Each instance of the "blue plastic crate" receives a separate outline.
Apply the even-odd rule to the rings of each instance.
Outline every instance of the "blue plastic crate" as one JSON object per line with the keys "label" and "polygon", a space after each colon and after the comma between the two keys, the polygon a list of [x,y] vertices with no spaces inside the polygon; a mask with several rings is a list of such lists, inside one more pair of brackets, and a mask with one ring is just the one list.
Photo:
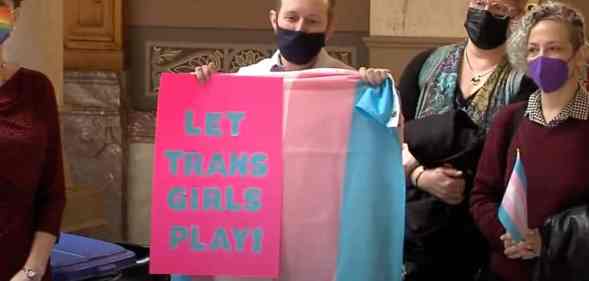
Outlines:
{"label": "blue plastic crate", "polygon": [[125,269],[136,265],[137,259],[135,253],[116,244],[98,240],[76,235],[62,233],[60,237],[59,242],[52,251],[51,260],[52,275],[54,281],[78,281],[118,275]]}

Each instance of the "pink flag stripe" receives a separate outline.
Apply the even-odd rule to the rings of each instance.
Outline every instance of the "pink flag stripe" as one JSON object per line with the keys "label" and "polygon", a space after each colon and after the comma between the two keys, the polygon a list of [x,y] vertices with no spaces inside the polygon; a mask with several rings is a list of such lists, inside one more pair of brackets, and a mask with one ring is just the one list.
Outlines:
{"label": "pink flag stripe", "polygon": [[512,192],[506,192],[506,196],[510,195],[510,197],[516,198],[521,200],[526,201],[526,189],[523,182],[521,180],[519,176],[515,173],[513,173],[508,183],[508,189],[511,189]]}
{"label": "pink flag stripe", "polygon": [[329,281],[333,280],[335,275],[340,221],[340,196],[344,178],[352,113],[356,85],[358,81],[357,75],[347,71],[340,71],[341,75],[337,75],[332,71],[306,71],[299,74],[289,73],[285,76],[285,95],[288,101],[285,122],[285,134],[283,142],[284,160],[284,180],[281,255],[281,268],[280,281],[296,281],[300,280]]}
{"label": "pink flag stripe", "polygon": [[521,233],[524,233],[525,231],[526,220],[526,216],[525,212],[521,206],[521,204],[517,204],[514,202],[510,200],[505,200],[502,205],[502,207],[506,210],[510,217],[512,221]]}
{"label": "pink flag stripe", "polygon": [[516,204],[516,206],[523,208],[523,212],[527,214],[527,208],[524,208],[524,206],[527,206],[527,196],[525,190],[522,183],[519,178],[520,177],[512,177],[509,182],[508,186],[508,190],[505,194],[503,200],[509,199],[515,202],[520,202],[524,204]]}

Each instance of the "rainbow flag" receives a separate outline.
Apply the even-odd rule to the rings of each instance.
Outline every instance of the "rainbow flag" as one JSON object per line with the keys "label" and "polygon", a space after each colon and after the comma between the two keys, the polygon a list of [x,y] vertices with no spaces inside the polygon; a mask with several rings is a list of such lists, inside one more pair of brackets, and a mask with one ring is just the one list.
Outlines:
{"label": "rainbow flag", "polygon": [[518,149],[516,159],[505,193],[498,211],[499,220],[507,231],[512,237],[513,241],[523,241],[525,233],[528,229],[527,192],[527,179],[522,161]]}
{"label": "rainbow flag", "polygon": [[[280,281],[343,281],[376,280],[401,281],[405,216],[405,179],[401,159],[401,147],[396,126],[398,122],[399,106],[393,80],[386,80],[381,87],[372,87],[362,82],[356,71],[324,69],[268,74],[284,76],[284,110],[283,123],[284,179],[281,250]],[[216,280],[212,278],[176,276],[171,280]]]}
{"label": "rainbow flag", "polygon": [[4,42],[8,37],[9,36],[12,29],[12,17],[10,8],[7,6],[0,6],[0,42]]}

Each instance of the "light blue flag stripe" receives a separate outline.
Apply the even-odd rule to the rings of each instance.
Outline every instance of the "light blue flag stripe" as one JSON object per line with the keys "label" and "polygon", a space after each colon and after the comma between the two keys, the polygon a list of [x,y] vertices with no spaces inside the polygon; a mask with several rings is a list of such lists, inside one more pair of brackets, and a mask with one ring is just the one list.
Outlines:
{"label": "light blue flag stripe", "polygon": [[[514,208],[517,206],[504,206],[503,201],[498,210],[498,218],[501,223],[505,229],[512,237],[513,241],[523,241],[524,238],[523,235],[510,214],[509,208]],[[508,182],[508,187],[506,188],[506,192],[510,192],[510,188],[521,188],[525,197],[527,192],[527,179],[524,168],[523,163],[518,152],[516,159],[510,178]],[[524,204],[524,202],[518,202],[512,202],[512,204]],[[517,179],[514,186],[514,177]],[[520,197],[515,196],[514,195],[514,200]],[[527,206],[521,206],[519,207],[527,208]],[[511,210],[514,212],[516,210]]]}
{"label": "light blue flag stripe", "polygon": [[498,211],[498,218],[499,220],[506,230],[511,236],[513,241],[523,241],[523,236],[522,234],[513,222],[510,216],[505,208],[501,207],[500,207]]}
{"label": "light blue flag stripe", "polygon": [[[339,243],[339,254],[337,260],[336,281],[353,281],[364,280],[387,281],[400,281],[401,277],[405,218],[405,179],[401,158],[401,147],[396,129],[387,128],[382,119],[384,110],[389,118],[395,101],[389,102],[385,101],[373,103],[377,105],[387,104],[386,108],[366,108],[354,110],[351,127],[341,207],[341,221]],[[392,99],[391,93],[395,89],[389,79],[379,88],[372,88],[363,83],[358,86],[357,106],[364,106],[359,102],[366,99],[362,94],[378,95],[383,99]],[[376,116],[372,116],[372,112],[376,112]]]}
{"label": "light blue flag stripe", "polygon": [[191,276],[179,275],[172,275],[171,277],[171,281],[192,281],[192,277]]}

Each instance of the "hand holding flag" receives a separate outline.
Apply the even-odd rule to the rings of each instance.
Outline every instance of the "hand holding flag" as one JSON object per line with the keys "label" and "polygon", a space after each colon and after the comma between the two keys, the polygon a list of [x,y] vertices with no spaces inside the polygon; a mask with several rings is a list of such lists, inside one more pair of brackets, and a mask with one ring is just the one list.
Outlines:
{"label": "hand holding flag", "polygon": [[524,236],[528,231],[527,190],[527,179],[522,161],[520,157],[519,149],[518,149],[514,166],[504,195],[498,212],[498,216],[499,220],[514,241],[517,242],[524,241]]}

